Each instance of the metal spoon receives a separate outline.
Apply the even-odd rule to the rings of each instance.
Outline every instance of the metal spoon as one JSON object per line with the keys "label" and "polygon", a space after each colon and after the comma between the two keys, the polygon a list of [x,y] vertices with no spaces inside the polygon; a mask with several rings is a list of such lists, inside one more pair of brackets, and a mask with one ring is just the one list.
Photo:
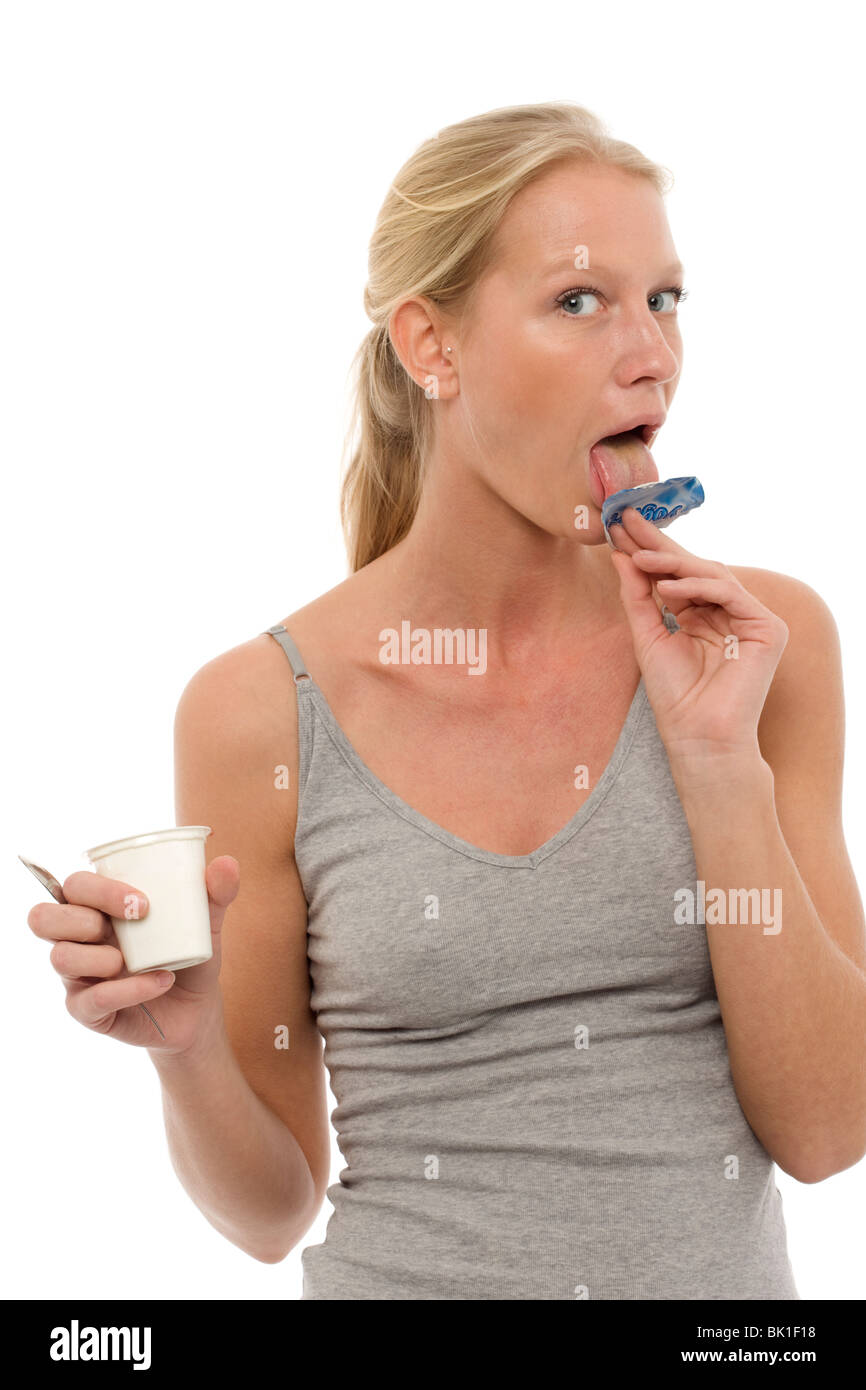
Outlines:
{"label": "metal spoon", "polygon": [[[22,863],[30,870],[43,886],[59,903],[64,904],[68,902],[63,892],[61,885],[53,874],[19,854],[18,856]],[[144,1004],[139,1002],[140,1007],[150,1019],[164,1041],[165,1036],[156,1020]]]}

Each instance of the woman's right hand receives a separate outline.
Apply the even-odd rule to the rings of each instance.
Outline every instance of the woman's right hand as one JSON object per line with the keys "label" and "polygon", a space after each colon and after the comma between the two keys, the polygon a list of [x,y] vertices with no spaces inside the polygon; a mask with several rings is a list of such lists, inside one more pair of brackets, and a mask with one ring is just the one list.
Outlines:
{"label": "woman's right hand", "polygon": [[[228,854],[215,859],[207,866],[206,875],[213,953],[210,960],[183,970],[169,983],[159,983],[159,969],[132,975],[126,969],[111,918],[126,919],[130,893],[145,897],[133,885],[85,870],[72,873],[61,886],[68,903],[40,902],[30,910],[26,921],[36,936],[54,942],[49,959],[66,986],[66,1008],[75,1019],[92,1030],[161,1054],[192,1053],[199,1045],[206,1046],[213,1029],[222,1024],[222,1000],[218,981],[221,956],[221,930],[226,910],[238,893],[240,874],[238,861]],[[147,1004],[166,1037],[161,1037],[139,1004]]]}

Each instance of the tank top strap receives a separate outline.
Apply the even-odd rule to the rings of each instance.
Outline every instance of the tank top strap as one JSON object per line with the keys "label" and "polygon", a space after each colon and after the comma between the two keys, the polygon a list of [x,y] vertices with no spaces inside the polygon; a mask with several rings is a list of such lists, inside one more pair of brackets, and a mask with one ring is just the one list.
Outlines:
{"label": "tank top strap", "polygon": [[276,624],[265,631],[282,646],[290,663],[298,696],[297,704],[298,716],[298,791],[299,801],[305,787],[312,758],[313,740],[313,708],[311,700],[300,698],[301,692],[312,690],[313,680],[307,671],[296,643],[282,624]]}
{"label": "tank top strap", "polygon": [[277,624],[266,630],[268,634],[274,636],[286,653],[291,666],[296,684],[302,680],[311,681],[311,677],[307,671],[296,643],[282,624]]}

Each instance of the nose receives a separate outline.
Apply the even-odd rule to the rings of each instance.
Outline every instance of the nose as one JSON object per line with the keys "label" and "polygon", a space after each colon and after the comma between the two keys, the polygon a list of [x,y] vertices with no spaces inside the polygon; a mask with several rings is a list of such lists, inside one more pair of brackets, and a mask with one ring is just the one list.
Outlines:
{"label": "nose", "polygon": [[649,379],[660,385],[675,380],[681,368],[682,348],[678,327],[674,318],[673,333],[665,325],[672,316],[656,314],[645,304],[627,314],[618,326],[617,343],[617,384],[630,385],[642,379]]}

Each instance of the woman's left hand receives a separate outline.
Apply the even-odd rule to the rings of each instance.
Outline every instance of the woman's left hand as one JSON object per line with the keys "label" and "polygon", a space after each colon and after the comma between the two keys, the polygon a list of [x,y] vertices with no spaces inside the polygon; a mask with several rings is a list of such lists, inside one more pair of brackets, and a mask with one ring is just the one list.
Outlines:
{"label": "woman's left hand", "polygon": [[[620,577],[620,594],[632,634],[635,652],[659,731],[672,763],[687,765],[690,760],[760,755],[757,727],[772,680],[788,639],[788,625],[747,591],[724,564],[695,557],[633,508],[623,511],[623,525],[612,528],[611,537],[618,548],[611,553]],[[681,630],[671,632],[663,621],[660,602],[673,613]]]}

